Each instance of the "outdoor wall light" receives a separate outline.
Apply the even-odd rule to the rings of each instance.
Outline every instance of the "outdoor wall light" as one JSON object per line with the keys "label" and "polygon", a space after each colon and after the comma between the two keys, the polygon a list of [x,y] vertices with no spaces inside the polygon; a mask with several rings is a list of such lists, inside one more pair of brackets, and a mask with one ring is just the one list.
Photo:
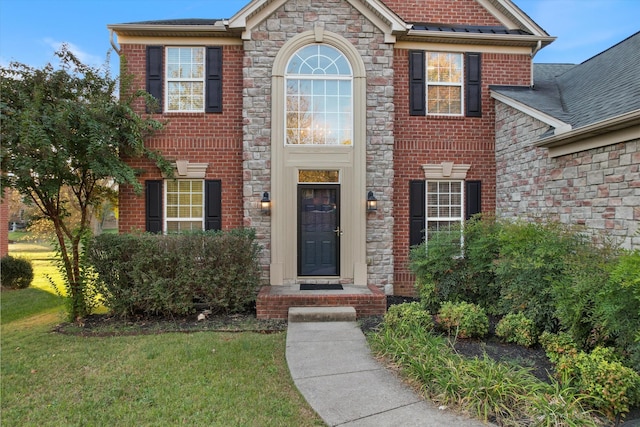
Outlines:
{"label": "outdoor wall light", "polygon": [[377,200],[372,191],[369,191],[367,197],[367,211],[369,212],[376,211],[377,209]]}
{"label": "outdoor wall light", "polygon": [[269,197],[269,193],[265,191],[261,200],[260,204],[262,213],[267,215],[270,214],[271,204],[270,198]]}

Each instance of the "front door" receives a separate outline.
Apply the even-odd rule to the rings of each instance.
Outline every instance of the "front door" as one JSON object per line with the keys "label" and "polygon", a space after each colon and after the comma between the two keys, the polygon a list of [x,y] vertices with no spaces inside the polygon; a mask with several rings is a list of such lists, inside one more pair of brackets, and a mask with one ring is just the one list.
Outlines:
{"label": "front door", "polygon": [[340,229],[339,200],[339,185],[333,184],[298,184],[298,276],[340,276],[339,261],[340,237],[342,233]]}

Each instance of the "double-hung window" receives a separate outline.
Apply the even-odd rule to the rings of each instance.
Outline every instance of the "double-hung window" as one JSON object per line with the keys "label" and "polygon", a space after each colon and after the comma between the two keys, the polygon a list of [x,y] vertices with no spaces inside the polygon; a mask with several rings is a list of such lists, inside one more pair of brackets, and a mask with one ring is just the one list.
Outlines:
{"label": "double-hung window", "polygon": [[427,114],[448,115],[463,115],[463,55],[459,53],[427,52],[426,55],[427,79]]}
{"label": "double-hung window", "polygon": [[222,189],[220,180],[208,180],[197,178],[186,178],[182,179],[150,180],[145,182],[145,201],[146,231],[157,233],[169,233],[194,230],[220,230],[222,226]]}
{"label": "double-hung window", "polygon": [[463,181],[427,181],[426,206],[426,238],[429,239],[429,233],[432,232],[446,230],[462,226],[464,218],[464,188]]}
{"label": "double-hung window", "polygon": [[463,225],[464,221],[481,212],[481,182],[459,178],[429,178],[425,180],[412,180],[409,184],[409,242],[411,246],[417,245],[430,238],[435,232],[444,230],[457,229]]}
{"label": "double-hung window", "polygon": [[166,225],[165,230],[168,232],[177,232],[195,230],[203,230],[204,218],[204,195],[203,180],[169,180],[165,181],[165,217]]}
{"label": "double-hung window", "polygon": [[148,112],[189,112],[222,113],[222,55],[223,51],[221,46],[190,47],[186,46],[147,46],[146,53],[146,91],[156,99],[158,105],[147,105]]}
{"label": "double-hung window", "polygon": [[166,63],[167,97],[166,101],[167,111],[178,112],[204,111],[205,66],[205,49],[202,47],[166,47]]}
{"label": "double-hung window", "polygon": [[412,50],[409,54],[409,113],[413,116],[455,116],[482,117],[482,105],[481,54],[469,52],[465,53],[439,52]]}

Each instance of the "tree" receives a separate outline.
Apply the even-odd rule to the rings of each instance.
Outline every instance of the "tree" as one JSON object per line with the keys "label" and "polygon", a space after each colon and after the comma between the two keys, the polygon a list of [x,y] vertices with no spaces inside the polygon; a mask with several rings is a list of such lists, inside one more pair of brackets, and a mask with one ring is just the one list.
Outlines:
{"label": "tree", "polygon": [[[88,289],[82,257],[82,242],[90,233],[92,210],[108,200],[112,192],[110,183],[130,184],[140,192],[143,188],[136,178],[138,172],[121,160],[121,156],[151,158],[164,171],[168,171],[168,162],[160,155],[147,149],[144,144],[144,138],[161,129],[163,125],[149,116],[144,117],[134,111],[133,102],[140,97],[150,98],[146,93],[125,90],[126,79],[112,79],[107,69],[94,68],[83,64],[64,46],[56,54],[60,61],[59,68],[49,64],[39,70],[16,62],[0,69],[0,165],[2,186],[16,189],[35,205],[42,215],[52,222],[56,237],[56,242],[68,297],[68,313],[71,320],[79,319],[89,314],[94,304]],[[76,207],[80,219],[71,220],[71,205]],[[122,87],[123,98],[115,98],[118,82]]]}

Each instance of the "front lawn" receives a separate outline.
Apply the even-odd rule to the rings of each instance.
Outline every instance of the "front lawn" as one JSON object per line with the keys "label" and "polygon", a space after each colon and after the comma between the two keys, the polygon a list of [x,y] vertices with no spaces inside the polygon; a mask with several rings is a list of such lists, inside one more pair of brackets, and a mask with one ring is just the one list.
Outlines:
{"label": "front lawn", "polygon": [[36,284],[24,290],[3,290],[1,294],[0,344],[2,349],[1,368],[2,426],[38,425],[43,426],[78,425],[143,426],[172,425],[241,426],[324,425],[293,385],[285,360],[285,333],[268,334],[237,332],[158,333],[141,335],[90,337],[52,332],[64,318],[64,302],[53,293],[48,280],[42,276],[45,271],[56,281],[55,270],[44,250],[15,251],[17,245],[11,245],[10,253],[44,261],[34,262]]}

